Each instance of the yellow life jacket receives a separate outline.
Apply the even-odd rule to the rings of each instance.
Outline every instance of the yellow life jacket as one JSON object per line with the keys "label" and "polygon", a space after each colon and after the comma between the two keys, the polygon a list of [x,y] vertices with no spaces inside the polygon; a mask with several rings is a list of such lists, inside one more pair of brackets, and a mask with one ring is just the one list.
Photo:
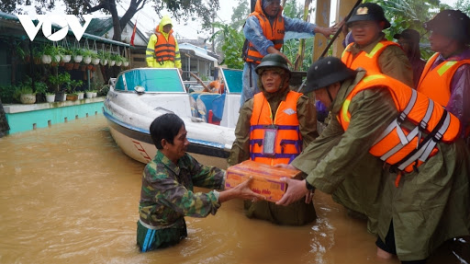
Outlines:
{"label": "yellow life jacket", "polygon": [[[302,150],[302,137],[300,131],[297,110],[297,103],[302,94],[296,92],[290,91],[287,95],[286,100],[281,102],[276,111],[275,117],[273,119],[271,108],[263,93],[256,94],[253,98],[253,110],[250,122],[250,159],[254,161],[271,165],[282,164],[289,164]],[[268,144],[272,145],[273,153],[265,154],[263,147]],[[275,138],[264,138],[267,134],[266,130],[275,130]]]}
{"label": "yellow life jacket", "polygon": [[[383,132],[375,142],[369,151],[373,155],[379,157],[384,161],[399,171],[411,172],[423,163],[438,151],[436,145],[439,141],[448,142],[452,142],[459,137],[460,122],[457,117],[448,112],[440,105],[421,93],[390,77],[381,74],[368,76],[361,80],[351,92],[343,103],[340,113],[337,117],[345,132],[347,130],[351,116],[348,110],[351,101],[355,95],[364,90],[372,88],[385,88],[390,91],[396,107],[400,114]],[[411,131],[400,125],[406,120],[410,121],[415,127]],[[428,135],[422,139],[422,132],[424,132]]]}

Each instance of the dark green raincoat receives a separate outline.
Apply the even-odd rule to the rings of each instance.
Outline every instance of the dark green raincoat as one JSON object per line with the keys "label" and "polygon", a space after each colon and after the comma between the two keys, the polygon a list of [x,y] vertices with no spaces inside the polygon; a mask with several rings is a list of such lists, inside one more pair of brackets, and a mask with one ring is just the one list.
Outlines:
{"label": "dark green raincoat", "polygon": [[[244,201],[245,214],[250,218],[255,218],[269,221],[277,224],[286,225],[302,225],[311,222],[316,219],[316,213],[312,203],[306,204],[304,199],[288,206],[278,206],[271,202],[263,201],[259,201],[255,203],[248,201]],[[244,103],[240,110],[239,119],[235,130],[236,138],[232,146],[231,152],[227,162],[229,166],[237,164],[250,158],[249,153],[250,122],[253,106],[253,98]],[[297,111],[303,143],[304,148],[318,136],[316,124],[316,110],[313,102],[309,97],[303,96],[299,98],[297,105]],[[267,99],[273,112],[273,118],[281,101],[285,101],[289,89],[287,85],[284,89],[271,94],[264,92]],[[262,85],[260,80],[258,80],[258,86],[263,91]]]}
{"label": "dark green raincoat", "polygon": [[[350,204],[366,212],[370,204],[374,206],[373,214],[378,217],[378,235],[384,240],[392,220],[394,225],[397,254],[400,260],[417,260],[427,258],[435,248],[449,238],[469,235],[470,225],[470,188],[469,184],[470,160],[468,151],[461,140],[450,144],[438,143],[439,152],[419,168],[419,172],[405,174],[398,188],[393,185],[397,175],[386,172],[371,174],[369,170],[376,170],[384,164],[370,155],[368,151],[377,137],[399,113],[395,108],[393,100],[387,89],[368,89],[359,93],[352,100],[349,108],[351,119],[348,130],[337,136],[340,126],[334,117],[321,136],[316,140],[300,155],[291,164],[308,174],[307,181],[325,193],[335,193],[339,191],[341,195],[348,193]],[[343,83],[331,109],[334,116],[338,114],[342,104],[348,94],[359,80],[363,78],[365,72],[360,72],[354,81],[348,80]],[[351,170],[355,178],[349,178]],[[376,175],[380,179],[374,179],[371,175]],[[368,167],[364,161],[371,162]],[[368,202],[366,194],[371,195]],[[311,153],[317,153],[312,159]],[[328,139],[328,135],[336,135]],[[365,170],[361,176],[361,170]]]}

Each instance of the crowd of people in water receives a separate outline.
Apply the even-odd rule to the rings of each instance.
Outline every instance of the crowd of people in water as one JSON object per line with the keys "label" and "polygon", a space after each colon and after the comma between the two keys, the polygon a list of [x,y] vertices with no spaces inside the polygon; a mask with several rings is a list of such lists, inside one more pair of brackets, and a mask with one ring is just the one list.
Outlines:
{"label": "crowd of people in water", "polygon": [[[394,36],[396,41],[387,40],[383,31],[391,26],[381,7],[374,3],[364,3],[357,6],[346,21],[328,28],[283,16],[280,0],[258,0],[243,29],[246,39],[243,51],[244,66],[241,105],[228,165],[233,166],[247,160],[301,171],[302,179],[282,178],[288,187],[282,199],[274,203],[249,189],[251,179],[232,189],[224,190],[226,170],[204,165],[185,152],[189,144],[184,122],[175,114],[165,114],[154,120],[149,128],[158,154],[144,169],[137,227],[137,244],[142,252],[158,249],[177,244],[188,235],[184,217],[204,217],[216,213],[223,203],[234,198],[244,199],[244,213],[250,218],[265,220],[280,225],[303,225],[314,222],[317,216],[312,201],[316,189],[333,196],[335,201],[347,208],[350,215],[367,221],[367,231],[376,235],[377,257],[381,259],[397,258],[403,263],[424,263],[438,247],[448,240],[470,235],[470,49],[470,17],[458,10],[442,10],[422,25],[429,35],[430,47],[434,54],[426,61],[421,58],[420,35],[417,29],[409,28]],[[341,58],[325,57],[313,63],[308,70],[306,85],[300,93],[289,88],[291,62],[281,51],[285,32],[290,31],[331,36],[339,30],[345,30],[344,51]],[[149,67],[181,67],[178,46],[172,34],[171,20],[164,18],[147,46],[147,60]],[[326,127],[319,135],[317,127],[320,102],[323,107]],[[220,81],[215,81],[204,88],[206,92],[220,92]],[[193,192],[193,186],[215,189],[208,192]]]}

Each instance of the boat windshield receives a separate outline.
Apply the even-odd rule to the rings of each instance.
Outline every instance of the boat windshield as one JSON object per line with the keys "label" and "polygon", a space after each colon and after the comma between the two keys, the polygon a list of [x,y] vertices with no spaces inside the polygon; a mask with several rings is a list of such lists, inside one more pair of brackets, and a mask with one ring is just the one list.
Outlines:
{"label": "boat windshield", "polygon": [[241,93],[242,91],[242,71],[240,70],[229,69],[223,68],[222,71],[226,82],[227,88],[230,93]]}
{"label": "boat windshield", "polygon": [[127,71],[119,75],[116,82],[114,89],[122,91],[134,91],[135,86],[140,86],[145,88],[145,92],[185,92],[182,81],[177,69],[146,68],[140,68]]}

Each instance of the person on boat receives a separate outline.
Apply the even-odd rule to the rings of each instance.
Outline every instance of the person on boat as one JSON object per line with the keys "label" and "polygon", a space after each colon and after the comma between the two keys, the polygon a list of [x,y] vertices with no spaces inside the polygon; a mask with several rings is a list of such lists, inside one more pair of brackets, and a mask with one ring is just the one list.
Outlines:
{"label": "person on boat", "polygon": [[211,82],[210,82],[208,86],[204,86],[204,88],[203,92],[216,93],[220,93],[221,86],[221,82],[219,80],[215,80]]}
{"label": "person on boat", "polygon": [[247,100],[252,98],[254,94],[258,93],[259,89],[257,85],[258,76],[255,69],[265,55],[274,53],[283,56],[290,65],[291,63],[284,54],[280,51],[283,45],[285,32],[291,31],[294,32],[307,33],[313,36],[318,32],[328,37],[336,33],[337,27],[335,26],[327,28],[321,27],[314,24],[297,19],[292,19],[282,15],[283,8],[280,5],[280,0],[257,0],[254,12],[250,14],[245,23],[243,30],[246,39],[242,53],[242,56],[245,62],[243,72],[243,85],[240,104],[241,106]]}
{"label": "person on boat", "polygon": [[[364,69],[351,70],[337,58],[327,57],[312,64],[307,73],[307,84],[305,92],[311,92],[328,107],[334,116],[322,134],[313,142],[287,167],[299,169],[308,175],[305,180],[280,179],[289,185],[282,199],[277,202],[278,205],[287,205],[299,200],[312,189],[316,188],[330,195],[357,165],[358,161],[372,155],[380,162],[379,166],[385,171],[382,191],[381,208],[378,222],[377,257],[388,259],[395,253],[403,263],[425,263],[430,254],[446,240],[455,237],[470,235],[470,177],[470,158],[469,153],[458,134],[460,123],[456,117],[434,103],[435,108],[427,108],[430,99],[408,86],[388,76],[381,74],[366,75]],[[369,182],[365,181],[356,187],[359,189],[367,188]],[[403,145],[399,143],[401,134],[404,134]],[[340,138],[330,135],[336,135],[340,130],[342,134]],[[422,123],[427,123],[427,127],[421,127]],[[414,107],[406,108],[411,102]]]}
{"label": "person on boat", "polygon": [[[245,102],[240,111],[235,131],[236,138],[232,146],[227,165],[234,165],[249,159],[255,161],[271,165],[282,164],[287,164],[295,158],[302,150],[306,146],[318,136],[316,125],[316,110],[310,98],[289,89],[289,81],[291,74],[285,58],[278,54],[268,54],[262,59],[260,64],[256,67],[256,71],[259,76],[258,85],[261,91],[251,99]],[[245,213],[247,217],[265,220],[282,225],[303,225],[316,219],[316,212],[309,195],[306,201],[300,201],[287,207],[278,206],[271,202],[261,201],[254,203],[248,200],[244,202]]]}
{"label": "person on boat", "polygon": [[173,35],[172,24],[171,18],[167,15],[164,15],[158,26],[155,28],[155,33],[150,36],[146,52],[146,58],[147,66],[153,68],[178,68],[182,73],[182,67],[180,54],[178,44],[176,39]]}
{"label": "person on boat", "polygon": [[432,19],[424,24],[424,27],[431,32],[429,39],[431,45],[431,49],[436,52],[428,61],[424,70],[418,86],[418,91],[422,92],[435,101],[446,107],[447,110],[457,116],[461,122],[462,126],[461,131],[461,137],[467,139],[467,143],[470,148],[470,50],[469,46],[470,42],[470,18],[465,14],[458,10],[443,10]]}
{"label": "person on boat", "polygon": [[187,236],[187,231],[184,217],[188,216],[201,218],[216,213],[222,203],[234,198],[251,199],[264,199],[264,196],[255,193],[249,189],[250,180],[243,183],[232,189],[218,192],[214,190],[206,193],[192,191],[194,186],[209,188],[223,189],[225,182],[225,171],[215,167],[202,165],[190,155],[186,153],[189,144],[184,123],[176,114],[168,113],[156,118],[150,126],[150,133],[157,150],[156,157],[146,165],[143,173],[141,195],[139,206],[139,219],[137,223],[137,244],[142,252],[153,250],[170,246],[178,243]]}
{"label": "person on boat", "polygon": [[353,12],[347,23],[354,41],[347,46],[342,56],[342,60],[350,69],[364,68],[368,74],[382,73],[398,80],[410,86],[413,86],[413,73],[412,68],[407,56],[398,44],[394,42],[385,40],[385,35],[382,31],[390,27],[389,21],[385,18],[383,10],[378,4],[372,3],[362,3]]}
{"label": "person on boat", "polygon": [[416,88],[420,79],[423,70],[426,63],[426,61],[421,58],[420,43],[420,36],[419,32],[413,29],[404,29],[401,33],[393,35],[396,40],[397,38],[397,42],[402,48],[406,54],[409,60],[413,70],[413,88]]}
{"label": "person on boat", "polygon": [[210,85],[206,85],[196,74],[192,73],[189,74],[194,77],[199,84],[203,86],[203,88],[202,92],[211,93],[222,93],[223,86],[219,79],[213,81],[208,84]]}

